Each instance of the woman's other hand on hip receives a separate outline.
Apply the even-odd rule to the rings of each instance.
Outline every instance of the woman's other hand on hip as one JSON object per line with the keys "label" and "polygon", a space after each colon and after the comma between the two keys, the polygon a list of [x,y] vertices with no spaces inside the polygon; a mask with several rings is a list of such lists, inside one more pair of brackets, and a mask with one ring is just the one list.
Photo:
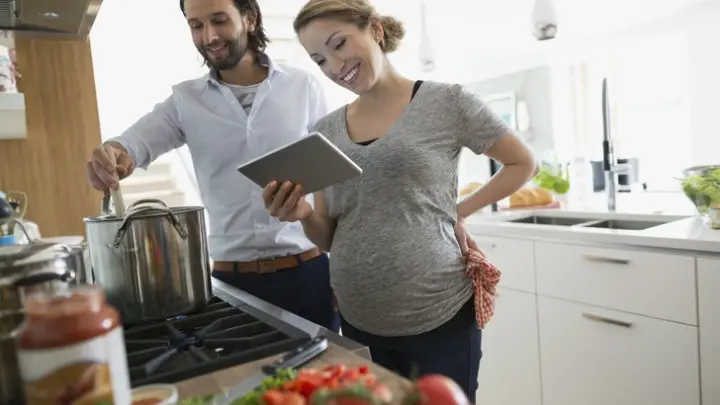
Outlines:
{"label": "woman's other hand on hip", "polygon": [[467,256],[469,250],[473,250],[480,251],[479,247],[465,227],[464,219],[460,217],[457,221],[454,229],[457,240],[462,252],[463,256]]}

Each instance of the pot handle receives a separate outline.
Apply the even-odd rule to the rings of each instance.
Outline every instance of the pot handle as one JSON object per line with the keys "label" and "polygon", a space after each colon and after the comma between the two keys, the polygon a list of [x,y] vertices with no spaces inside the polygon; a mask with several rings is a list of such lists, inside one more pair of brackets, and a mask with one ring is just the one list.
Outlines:
{"label": "pot handle", "polygon": [[136,201],[132,203],[126,207],[126,212],[129,212],[141,205],[151,205],[149,204],[159,205],[163,208],[168,208],[166,204],[162,201],[158,199],[153,199],[149,198],[147,199],[141,199]]}
{"label": "pot handle", "polygon": [[[166,214],[166,218],[168,219],[179,235],[184,240],[186,240],[188,236],[188,232],[186,226],[181,223],[178,218],[165,203],[159,200],[151,199],[142,199],[144,200],[139,200],[127,207],[127,211],[119,228],[116,233],[113,245],[116,249],[119,247],[131,221],[135,215],[151,211],[160,211]],[[155,206],[139,206],[142,204],[149,204],[151,203],[155,204]]]}
{"label": "pot handle", "polygon": [[[5,318],[17,315],[24,315],[24,308],[16,308],[14,309],[4,309],[0,310],[0,322],[3,322],[3,318]],[[9,332],[5,333],[0,333],[0,341],[14,339],[19,328],[19,326]]]}
{"label": "pot handle", "polygon": [[20,229],[28,241],[29,244],[36,243],[39,241],[35,239],[30,236],[28,232],[23,223],[19,219],[10,217],[7,222],[8,226],[14,228],[16,225]]}
{"label": "pot handle", "polygon": [[109,193],[105,193],[101,202],[100,216],[101,215],[109,215],[111,214],[110,209],[110,202],[111,198]]}
{"label": "pot handle", "polygon": [[[27,230],[21,220],[14,218],[10,218],[8,222],[9,223],[13,224],[19,228],[22,232],[28,241],[28,244],[34,244],[43,243],[41,239],[37,239],[32,237]],[[56,244],[60,247],[67,253],[71,253],[71,247],[65,244]]]}
{"label": "pot handle", "polygon": [[[50,281],[59,280],[65,282],[69,282],[75,279],[76,273],[72,270],[63,271],[62,273],[50,270],[43,270],[29,276],[12,279],[9,284],[15,287],[19,287]],[[3,318],[20,314],[24,314],[23,308],[18,308],[14,309],[0,309],[0,324]],[[0,340],[4,340],[14,338],[17,328],[5,334],[0,333]]]}
{"label": "pot handle", "polygon": [[21,287],[40,283],[44,282],[57,280],[68,283],[74,281],[77,275],[75,271],[70,269],[61,272],[49,270],[44,270],[25,277],[19,277],[11,281],[14,287]]}

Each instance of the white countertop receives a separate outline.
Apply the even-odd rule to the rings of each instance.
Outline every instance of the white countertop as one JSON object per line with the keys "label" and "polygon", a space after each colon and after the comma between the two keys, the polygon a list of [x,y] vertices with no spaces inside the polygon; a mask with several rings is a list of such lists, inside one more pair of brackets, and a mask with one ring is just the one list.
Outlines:
{"label": "white countertop", "polygon": [[[573,210],[565,209],[545,209],[541,210],[486,212],[473,215],[467,219],[467,228],[472,234],[514,237],[523,239],[572,241],[583,244],[591,243],[654,248],[712,253],[720,253],[720,230],[713,230],[704,225],[698,216],[676,216],[665,214],[638,214],[630,212],[610,212],[600,209]],[[516,223],[506,222],[531,215],[610,219],[625,220],[670,220],[670,222],[642,230],[633,230],[593,228],[574,226]]]}

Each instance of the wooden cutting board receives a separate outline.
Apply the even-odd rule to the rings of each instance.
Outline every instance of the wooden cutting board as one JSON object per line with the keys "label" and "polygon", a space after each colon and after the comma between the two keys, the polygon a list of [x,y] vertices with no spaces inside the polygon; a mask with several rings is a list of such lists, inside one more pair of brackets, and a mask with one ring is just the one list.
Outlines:
{"label": "wooden cutting board", "polygon": [[[221,393],[226,388],[230,388],[259,369],[264,365],[269,364],[281,356],[273,356],[264,359],[218,371],[183,381],[176,384],[179,390],[179,396],[181,400],[195,396],[215,394]],[[393,393],[394,398],[401,398],[410,386],[410,381],[378,365],[371,363],[366,359],[347,350],[331,342],[327,351],[306,366],[321,368],[331,364],[343,364],[349,367],[356,367],[364,364],[369,365],[372,372],[377,376],[378,380],[386,384]]]}

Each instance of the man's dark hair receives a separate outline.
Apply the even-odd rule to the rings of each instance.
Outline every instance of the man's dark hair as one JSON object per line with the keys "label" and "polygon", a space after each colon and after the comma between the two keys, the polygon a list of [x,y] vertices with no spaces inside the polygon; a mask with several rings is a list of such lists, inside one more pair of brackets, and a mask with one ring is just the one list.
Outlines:
{"label": "man's dark hair", "polygon": [[[255,17],[255,30],[248,34],[248,49],[256,55],[258,55],[264,52],[267,45],[270,41],[265,32],[262,22],[262,17],[257,0],[233,0],[234,5],[243,17],[249,13],[253,13]],[[186,17],[185,8],[185,0],[179,0],[180,6],[182,12]]]}

